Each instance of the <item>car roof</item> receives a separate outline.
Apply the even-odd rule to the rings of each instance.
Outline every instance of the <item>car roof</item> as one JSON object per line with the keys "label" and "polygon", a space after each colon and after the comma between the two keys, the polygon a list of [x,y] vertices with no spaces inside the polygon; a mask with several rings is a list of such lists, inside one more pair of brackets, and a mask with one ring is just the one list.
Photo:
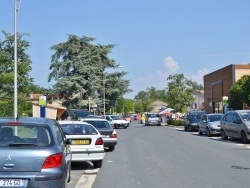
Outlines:
{"label": "car roof", "polygon": [[225,115],[222,113],[209,113],[207,114],[203,114],[208,116],[213,115]]}
{"label": "car roof", "polygon": [[78,124],[91,125],[89,123],[81,121],[77,121],[67,120],[62,120],[58,121],[59,123],[60,124]]}
{"label": "car roof", "polygon": [[90,117],[86,117],[84,118],[79,119],[82,120],[89,120],[102,121],[107,121],[107,120],[103,118]]}
{"label": "car roof", "polygon": [[16,122],[15,119],[12,117],[0,117],[0,123],[14,122],[27,123],[45,124],[46,124],[51,121],[55,121],[57,120],[47,118],[37,117],[23,117],[17,118]]}

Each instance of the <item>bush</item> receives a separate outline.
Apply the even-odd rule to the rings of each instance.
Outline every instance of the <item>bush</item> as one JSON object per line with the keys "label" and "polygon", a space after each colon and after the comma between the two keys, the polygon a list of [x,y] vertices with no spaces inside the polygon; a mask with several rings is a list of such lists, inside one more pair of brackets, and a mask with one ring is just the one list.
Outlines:
{"label": "bush", "polygon": [[178,126],[184,126],[184,122],[181,120],[169,119],[171,120],[167,120],[167,124],[169,125]]}

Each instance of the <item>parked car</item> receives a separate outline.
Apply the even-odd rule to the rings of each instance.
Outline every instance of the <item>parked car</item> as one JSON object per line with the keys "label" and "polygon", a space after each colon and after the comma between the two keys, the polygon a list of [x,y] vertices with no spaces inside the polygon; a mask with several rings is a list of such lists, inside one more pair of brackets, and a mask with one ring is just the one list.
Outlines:
{"label": "parked car", "polygon": [[198,124],[201,120],[201,116],[207,113],[204,111],[189,111],[184,114],[183,122],[184,120],[184,130],[187,131],[187,130],[192,131],[198,131]]}
{"label": "parked car", "polygon": [[71,161],[89,161],[93,163],[94,168],[101,168],[104,156],[104,143],[102,137],[102,136],[96,128],[90,124],[80,121],[58,121],[62,128],[67,138],[71,139],[71,143],[72,159]]}
{"label": "parked car", "polygon": [[129,121],[127,121],[123,119],[118,115],[106,115],[104,116],[106,120],[108,120],[110,124],[111,124],[113,128],[117,129],[121,127],[123,127],[125,129],[129,127]]}
{"label": "parked car", "polygon": [[84,118],[90,115],[94,115],[92,113],[84,109],[70,109],[68,112],[69,119],[74,120],[78,120],[82,118]]}
{"label": "parked car", "polygon": [[227,140],[229,138],[227,137],[237,138],[241,139],[243,143],[245,143],[249,142],[250,138],[250,110],[236,110],[234,111],[230,111],[225,114],[222,119],[220,123],[221,129],[221,136],[223,140]]}
{"label": "parked car", "polygon": [[102,136],[104,143],[104,148],[108,148],[110,152],[114,150],[116,145],[117,145],[117,134],[115,130],[114,130],[110,124],[106,119],[102,118],[85,117],[85,118],[80,119],[80,121],[83,121],[88,123],[92,125],[99,131]]}
{"label": "parked car", "polygon": [[69,146],[70,140],[66,138],[58,122],[52,119],[27,117],[25,118],[20,118],[16,121],[12,118],[0,118],[0,146],[1,150],[0,165],[0,187],[24,187],[33,188],[42,187],[65,188],[68,181],[70,181],[71,163],[71,159],[72,155]]}
{"label": "parked car", "polygon": [[206,114],[201,117],[201,121],[198,124],[198,129],[199,135],[202,135],[204,133],[208,136],[216,135],[220,134],[220,122],[224,114],[220,113],[213,113],[211,114]]}
{"label": "parked car", "polygon": [[132,115],[128,114],[124,114],[122,117],[123,119],[129,122],[132,122]]}
{"label": "parked car", "polygon": [[146,115],[145,126],[153,125],[157,126],[161,126],[161,120],[159,114],[155,113],[147,113]]}

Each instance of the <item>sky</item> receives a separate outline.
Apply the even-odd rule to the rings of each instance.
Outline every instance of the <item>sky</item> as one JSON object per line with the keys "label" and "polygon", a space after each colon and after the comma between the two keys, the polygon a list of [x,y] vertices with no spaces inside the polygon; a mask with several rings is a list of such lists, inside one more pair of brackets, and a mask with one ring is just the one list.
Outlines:
{"label": "sky", "polygon": [[[114,44],[115,45],[109,57],[123,68],[115,71],[124,71],[128,73],[124,78],[130,80],[130,87],[133,91],[123,97],[133,99],[139,91],[145,91],[149,88],[164,89],[167,85],[166,78],[170,75],[183,73],[187,79],[191,79],[199,84],[203,84],[203,76],[231,64],[246,64],[250,62],[250,0],[244,0],[239,1],[231,0],[110,0],[22,0],[17,15],[17,32],[31,34],[23,39],[30,42],[29,54],[33,63],[31,75],[34,79],[35,84],[46,88],[51,87],[54,83],[48,83],[49,68],[51,61],[51,56],[54,52],[50,48],[54,45],[67,41],[69,34],[74,34],[80,37],[85,36],[95,38],[94,43],[104,45]],[[14,34],[14,6],[15,0],[0,0],[0,29]],[[4,35],[0,34],[1,39]]]}

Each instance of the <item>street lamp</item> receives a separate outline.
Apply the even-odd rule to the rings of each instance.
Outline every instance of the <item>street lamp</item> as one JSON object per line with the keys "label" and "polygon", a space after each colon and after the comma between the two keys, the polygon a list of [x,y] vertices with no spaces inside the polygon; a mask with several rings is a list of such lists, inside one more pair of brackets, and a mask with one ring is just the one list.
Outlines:
{"label": "street lamp", "polygon": [[[105,89],[106,77],[106,73],[104,73],[103,82],[103,114],[104,116],[106,111],[105,104],[106,106],[105,102],[106,98],[105,100]],[[116,68],[121,68],[124,67],[120,65]]]}
{"label": "street lamp", "polygon": [[[14,10],[14,119],[17,120],[18,116],[17,105],[18,107],[17,99],[18,101],[17,96],[17,12],[18,12],[20,8],[21,0],[13,0],[15,1]],[[18,7],[17,5],[18,3]]]}

